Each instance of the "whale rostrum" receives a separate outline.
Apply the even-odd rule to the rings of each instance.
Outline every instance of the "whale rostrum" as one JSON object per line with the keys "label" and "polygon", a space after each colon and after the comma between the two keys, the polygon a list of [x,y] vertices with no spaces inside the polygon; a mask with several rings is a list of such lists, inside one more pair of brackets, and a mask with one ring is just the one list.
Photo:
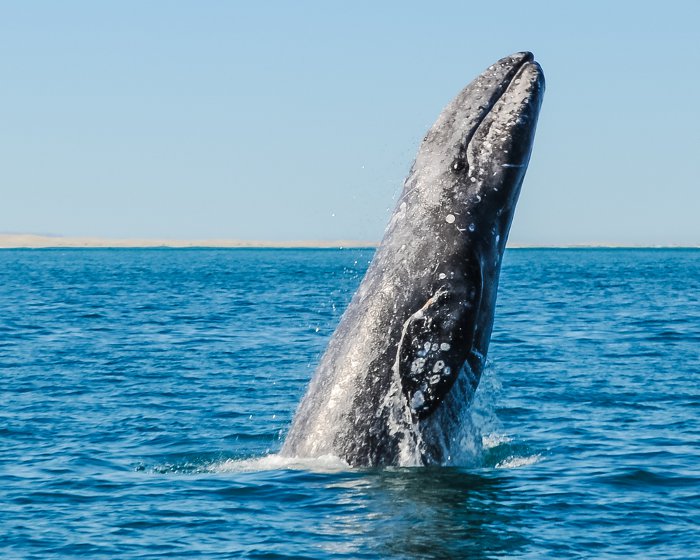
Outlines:
{"label": "whale rostrum", "polygon": [[521,185],[529,160],[544,89],[544,75],[530,52],[520,52],[497,61],[468,85],[447,105],[423,140],[382,241],[360,285],[334,333],[298,409],[282,449],[282,455],[303,457],[338,456],[353,466],[444,464],[449,456],[464,413],[479,382],[485,363],[492,329],[501,262]]}

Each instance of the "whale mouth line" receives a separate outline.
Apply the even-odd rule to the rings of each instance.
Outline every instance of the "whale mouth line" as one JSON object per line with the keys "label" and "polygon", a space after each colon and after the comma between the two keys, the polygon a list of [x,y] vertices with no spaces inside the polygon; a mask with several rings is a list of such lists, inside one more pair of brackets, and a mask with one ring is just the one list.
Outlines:
{"label": "whale mouth line", "polygon": [[471,129],[464,139],[460,146],[458,159],[466,159],[467,150],[473,138],[494,107],[502,98],[506,94],[517,77],[525,67],[534,62],[534,55],[530,52],[524,52],[522,60],[516,62],[506,75],[483,108],[483,111],[475,125]]}

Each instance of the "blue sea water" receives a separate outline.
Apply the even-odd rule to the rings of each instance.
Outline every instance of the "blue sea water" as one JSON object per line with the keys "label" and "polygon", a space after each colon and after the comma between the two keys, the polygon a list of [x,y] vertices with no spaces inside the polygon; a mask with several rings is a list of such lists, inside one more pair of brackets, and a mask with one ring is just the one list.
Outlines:
{"label": "blue sea water", "polygon": [[700,558],[700,250],[507,250],[488,365],[470,417],[476,444],[464,466],[436,468],[347,469],[332,460],[295,462],[275,456],[318,358],[372,256],[372,250],[87,249],[83,250],[3,250],[0,258],[0,558]]}

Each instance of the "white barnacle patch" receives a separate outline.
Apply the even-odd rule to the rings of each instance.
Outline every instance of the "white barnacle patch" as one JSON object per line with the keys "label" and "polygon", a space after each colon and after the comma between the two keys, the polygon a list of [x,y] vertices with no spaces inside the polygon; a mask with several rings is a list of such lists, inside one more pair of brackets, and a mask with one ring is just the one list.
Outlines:
{"label": "white barnacle patch", "polygon": [[433,385],[437,383],[440,381],[440,375],[434,375],[430,377],[429,382],[432,386]]}
{"label": "white barnacle patch", "polygon": [[449,214],[445,217],[445,221],[450,224],[454,223],[455,221],[455,217],[453,214]]}
{"label": "white barnacle patch", "polygon": [[445,362],[442,360],[437,360],[432,369],[433,373],[437,373],[441,371],[445,366]]}
{"label": "white barnacle patch", "polygon": [[410,371],[412,375],[416,375],[422,371],[425,365],[426,359],[422,357],[417,357],[419,358],[414,359],[411,365],[411,367]]}
{"label": "white barnacle patch", "polygon": [[442,280],[446,279],[446,274],[442,273],[441,272],[438,276],[439,279]]}
{"label": "white barnacle patch", "polygon": [[437,343],[433,343],[431,347],[431,349],[434,353],[435,352],[438,350],[439,346]]}
{"label": "white barnacle patch", "polygon": [[425,400],[424,396],[422,392],[423,391],[418,390],[413,396],[410,403],[411,406],[414,410],[419,408],[424,404]]}
{"label": "white barnacle patch", "polygon": [[444,351],[448,351],[451,349],[451,345],[448,343],[441,343],[440,346],[440,350]]}

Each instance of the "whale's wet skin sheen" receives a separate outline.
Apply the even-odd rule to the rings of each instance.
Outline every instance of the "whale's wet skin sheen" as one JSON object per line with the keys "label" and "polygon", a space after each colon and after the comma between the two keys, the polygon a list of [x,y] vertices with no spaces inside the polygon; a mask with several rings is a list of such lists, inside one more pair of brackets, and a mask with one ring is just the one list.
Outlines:
{"label": "whale's wet skin sheen", "polygon": [[352,466],[449,464],[458,452],[463,417],[481,377],[491,336],[501,260],[531,150],[544,88],[544,75],[531,53],[523,52],[500,59],[464,88],[444,110],[424,138],[382,242],[364,278],[331,339],[296,414],[281,454],[290,457],[337,456]]}

